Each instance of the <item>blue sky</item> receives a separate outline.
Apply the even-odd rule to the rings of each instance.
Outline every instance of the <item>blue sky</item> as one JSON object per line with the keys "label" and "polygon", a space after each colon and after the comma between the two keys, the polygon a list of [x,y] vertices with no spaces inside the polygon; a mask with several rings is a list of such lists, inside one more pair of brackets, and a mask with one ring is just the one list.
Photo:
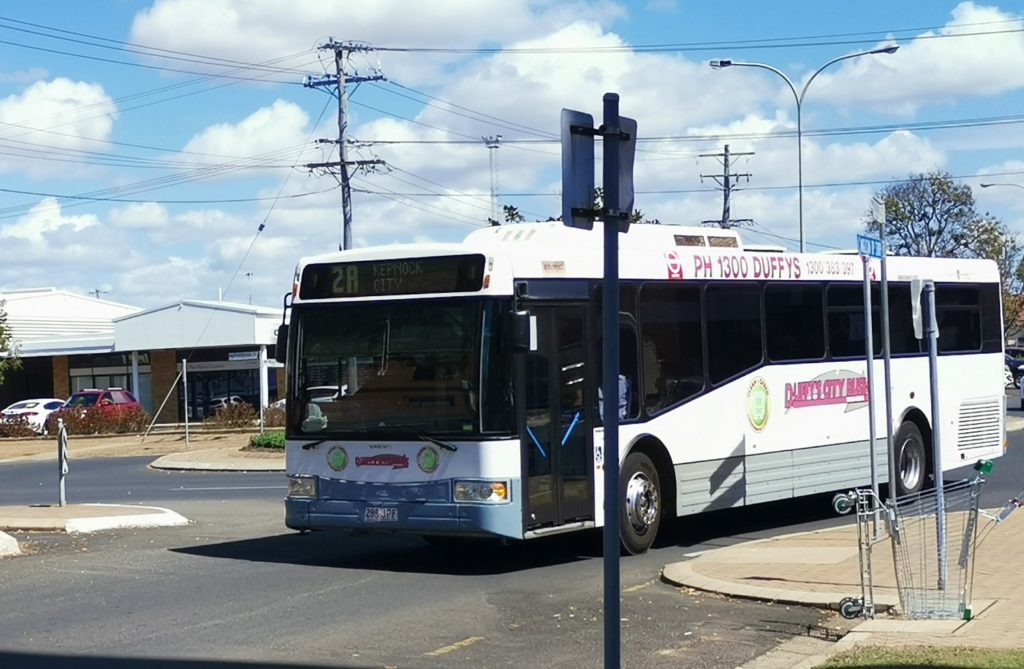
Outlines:
{"label": "blue sky", "polygon": [[636,207],[665,224],[694,224],[721,216],[722,195],[708,175],[723,169],[708,153],[754,153],[736,159],[732,170],[753,175],[732,197],[732,217],[755,219],[743,236],[749,242],[798,246],[795,102],[782,77],[762,68],[710,69],[708,61],[721,58],[767,64],[787,74],[799,89],[815,69],[837,56],[899,43],[898,53],[848,59],[823,71],[808,88],[802,107],[805,239],[809,251],[852,246],[873,193],[892,180],[941,167],[974,187],[979,209],[1000,216],[1014,232],[1024,233],[1024,187],[976,188],[982,182],[1024,184],[1024,14],[1020,5],[919,1],[697,3],[686,0],[594,2],[440,0],[429,3],[380,0],[359,5],[337,1],[121,0],[103,3],[11,3],[0,12],[0,290],[55,286],[145,308],[191,297],[278,306],[300,256],[337,249],[341,228],[340,193],[332,176],[310,173],[305,163],[337,159],[336,147],[315,140],[337,136],[336,102],[328,93],[302,86],[303,76],[333,72],[333,56],[316,48],[328,39],[359,41],[380,49],[353,57],[350,72],[383,74],[388,80],[349,87],[349,159],[380,159],[386,166],[353,176],[354,245],[458,240],[490,216],[491,157],[482,137],[503,136],[493,155],[499,203],[517,206],[530,220],[559,214],[559,111],[564,106],[600,115],[602,93],[619,92],[622,113],[637,119]]}

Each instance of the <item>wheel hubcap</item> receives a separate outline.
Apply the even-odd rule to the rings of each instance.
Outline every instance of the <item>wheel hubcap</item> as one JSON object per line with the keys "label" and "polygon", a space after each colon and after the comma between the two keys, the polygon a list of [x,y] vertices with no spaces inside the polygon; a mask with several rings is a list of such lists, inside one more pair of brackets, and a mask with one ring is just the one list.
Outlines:
{"label": "wheel hubcap", "polygon": [[915,489],[922,476],[924,464],[923,463],[920,450],[914,440],[908,439],[903,442],[900,451],[900,475],[901,481],[905,490],[911,490]]}
{"label": "wheel hubcap", "polygon": [[639,534],[645,533],[652,525],[656,519],[658,506],[658,495],[657,488],[649,478],[641,472],[637,472],[629,480],[626,487],[626,510],[628,519],[633,529]]}

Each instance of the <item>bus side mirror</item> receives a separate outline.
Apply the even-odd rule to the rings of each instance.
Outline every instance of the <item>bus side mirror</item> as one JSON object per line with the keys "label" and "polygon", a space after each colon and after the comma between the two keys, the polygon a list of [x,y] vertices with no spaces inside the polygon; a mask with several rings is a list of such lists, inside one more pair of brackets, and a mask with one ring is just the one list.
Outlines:
{"label": "bus side mirror", "polygon": [[283,323],[279,325],[276,333],[275,360],[280,363],[284,364],[286,360],[288,332],[288,324]]}
{"label": "bus side mirror", "polygon": [[536,316],[531,314],[527,311],[517,311],[508,313],[510,336],[513,350],[520,352],[537,351],[537,327]]}

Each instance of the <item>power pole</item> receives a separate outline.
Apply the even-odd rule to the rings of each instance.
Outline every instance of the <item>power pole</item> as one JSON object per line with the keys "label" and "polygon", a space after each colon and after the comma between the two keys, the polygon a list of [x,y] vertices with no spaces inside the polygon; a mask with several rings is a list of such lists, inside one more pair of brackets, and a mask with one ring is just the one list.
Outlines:
{"label": "power pole", "polygon": [[491,137],[481,137],[489,151],[490,181],[491,216],[490,220],[492,226],[499,224],[498,213],[498,199],[497,195],[498,191],[497,176],[497,153],[502,137],[501,133]]}
{"label": "power pole", "polygon": [[712,178],[723,192],[723,212],[720,220],[706,220],[702,223],[709,225],[713,224],[723,228],[732,228],[735,224],[752,223],[753,219],[731,219],[730,200],[731,191],[735,188],[732,178],[745,178],[748,182],[752,174],[746,173],[738,174],[730,172],[730,158],[737,156],[752,156],[754,152],[730,153],[729,145],[725,144],[723,153],[713,154],[699,154],[700,157],[711,157],[720,159],[723,166],[723,174],[700,174],[701,182],[706,178]]}
{"label": "power pole", "polygon": [[[347,108],[348,96],[346,85],[352,83],[358,84],[363,82],[385,80],[376,67],[371,75],[350,74],[346,72],[346,65],[352,53],[365,53],[372,50],[370,46],[348,42],[336,42],[331,38],[318,49],[333,51],[336,71],[333,75],[322,75],[318,77],[307,77],[303,85],[308,88],[334,88],[338,103],[338,135],[339,161],[310,163],[305,166],[310,169],[325,169],[329,171],[337,167],[342,194],[343,228],[339,250],[352,248],[351,224],[352,220],[351,193],[349,166],[358,169],[365,166],[384,164],[382,160],[348,160],[345,135],[347,128]],[[323,139],[319,142],[330,143],[335,140]]]}

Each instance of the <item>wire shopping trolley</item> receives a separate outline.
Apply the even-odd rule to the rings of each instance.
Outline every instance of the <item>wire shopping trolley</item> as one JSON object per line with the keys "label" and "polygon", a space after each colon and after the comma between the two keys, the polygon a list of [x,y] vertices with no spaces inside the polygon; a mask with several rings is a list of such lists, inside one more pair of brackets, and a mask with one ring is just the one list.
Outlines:
{"label": "wire shopping trolley", "polygon": [[[980,493],[993,464],[985,460],[975,466],[977,474],[973,477],[945,485],[941,496],[934,491],[921,492],[897,498],[894,502],[884,503],[869,489],[858,489],[835,497],[833,503],[837,512],[845,513],[856,508],[861,576],[861,596],[844,598],[840,603],[840,614],[847,618],[874,617],[875,611],[872,548],[888,539],[891,544],[901,614],[912,619],[951,618],[968,620],[972,617],[971,602],[974,557],[978,546],[995,526],[1023,504],[1024,492],[1008,501],[998,512],[991,514],[979,509]],[[979,529],[979,515],[992,521]]]}

